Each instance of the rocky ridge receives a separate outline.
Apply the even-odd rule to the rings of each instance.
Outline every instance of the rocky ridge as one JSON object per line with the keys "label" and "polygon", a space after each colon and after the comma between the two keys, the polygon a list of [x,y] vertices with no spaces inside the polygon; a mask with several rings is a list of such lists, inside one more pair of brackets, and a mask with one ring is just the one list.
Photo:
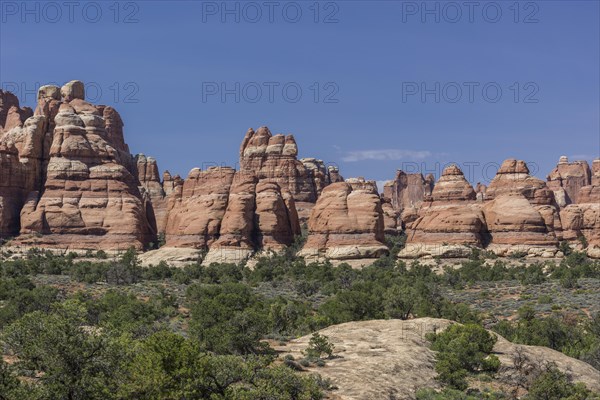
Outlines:
{"label": "rocky ridge", "polygon": [[[205,262],[242,260],[258,251],[279,251],[295,242],[305,224],[309,233],[300,254],[311,260],[331,259],[335,262],[367,263],[388,252],[383,234],[407,233],[407,244],[400,257],[465,257],[472,247],[484,248],[503,256],[519,253],[537,257],[559,257],[558,244],[564,240],[593,257],[600,257],[600,160],[571,162],[563,156],[545,182],[530,175],[525,161],[506,159],[488,186],[479,184],[473,189],[457,166],[448,166],[434,185],[434,176],[398,171],[380,195],[374,182],[359,178],[343,179],[336,167],[314,158],[298,158],[298,147],[294,135],[272,134],[268,128],[249,129],[241,142],[239,171],[229,167],[193,168],[185,179],[165,171],[161,177],[156,159],[140,154],[132,157],[123,135],[124,122],[113,107],[86,103],[84,83],[72,80],[61,88],[50,85],[39,88],[36,111],[20,107],[15,95],[0,90],[0,237],[17,245],[77,249],[148,249],[164,243],[162,251],[174,257],[178,248],[189,258],[189,249],[207,251]],[[149,254],[148,259],[159,259],[157,254]]]}
{"label": "rocky ridge", "polygon": [[598,230],[600,223],[600,190],[598,186],[600,179],[600,160],[595,160],[590,172],[586,162],[568,163],[567,157],[561,157],[558,166],[548,177],[548,183],[530,175],[528,167],[524,161],[512,159],[505,160],[494,178],[487,187],[480,184],[474,189],[464,178],[458,167],[452,166],[445,169],[433,190],[431,198],[425,196],[414,220],[406,224],[407,246],[400,252],[399,257],[441,256],[446,257],[466,257],[473,247],[484,248],[500,256],[515,254],[549,258],[561,255],[557,247],[563,239],[593,257],[599,257]]}

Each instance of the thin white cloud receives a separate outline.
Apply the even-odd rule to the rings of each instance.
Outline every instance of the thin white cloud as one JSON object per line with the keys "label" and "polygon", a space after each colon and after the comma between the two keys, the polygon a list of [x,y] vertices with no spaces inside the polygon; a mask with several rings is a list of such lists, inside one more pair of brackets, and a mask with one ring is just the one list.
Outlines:
{"label": "thin white cloud", "polygon": [[386,161],[405,160],[422,160],[433,155],[430,151],[423,150],[421,151],[396,149],[380,149],[378,150],[362,150],[346,152],[342,159],[344,162],[356,162],[366,160]]}

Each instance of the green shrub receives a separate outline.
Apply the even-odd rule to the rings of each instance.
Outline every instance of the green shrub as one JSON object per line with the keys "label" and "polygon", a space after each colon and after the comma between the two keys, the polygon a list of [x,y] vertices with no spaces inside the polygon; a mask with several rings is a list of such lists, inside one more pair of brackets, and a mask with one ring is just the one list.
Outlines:
{"label": "green shrub", "polygon": [[578,321],[554,315],[543,318],[537,317],[534,309],[528,306],[525,306],[519,309],[519,318],[516,322],[502,321],[494,326],[493,330],[512,342],[522,344],[544,346],[560,351],[572,357],[580,357],[586,354],[591,354],[596,344],[600,344],[600,336],[595,335],[589,325],[579,324]]}
{"label": "green shrub", "polygon": [[210,285],[194,284],[188,288],[187,297],[191,312],[190,330],[206,350],[213,351],[220,354],[238,354],[261,353],[265,351],[268,346],[259,340],[269,331],[269,319],[266,304],[261,298],[252,292],[248,286],[237,283],[227,283],[219,285]]}
{"label": "green shrub", "polygon": [[488,392],[480,393],[476,391],[471,391],[468,393],[458,390],[447,388],[445,388],[439,392],[433,389],[423,388],[416,391],[416,400],[484,400],[482,399],[491,400],[495,400],[508,398],[504,394],[495,392]]}
{"label": "green shrub", "polygon": [[438,375],[438,379],[453,388],[463,390],[467,387],[466,377],[471,373],[492,372],[497,371],[500,365],[499,359],[491,353],[497,338],[478,325],[474,324],[468,324],[464,325],[454,324],[439,334],[433,333],[426,336],[432,342],[431,349],[437,351],[435,368]]}
{"label": "green shrub", "polygon": [[96,258],[101,259],[107,259],[108,257],[107,253],[103,250],[98,250],[96,253]]}
{"label": "green shrub", "polygon": [[323,354],[327,355],[328,359],[332,357],[335,346],[331,342],[327,336],[321,335],[317,332],[314,332],[309,341],[309,345],[305,351],[305,355],[310,359],[320,359]]}
{"label": "green shrub", "polygon": [[586,400],[599,397],[596,396],[592,397],[592,393],[581,383],[574,384],[568,376],[560,371],[555,365],[550,364],[533,382],[529,388],[526,400],[545,400],[549,399],[566,400]]}
{"label": "green shrub", "polygon": [[538,297],[538,303],[541,304],[551,304],[553,301],[553,297],[549,295],[542,295]]}

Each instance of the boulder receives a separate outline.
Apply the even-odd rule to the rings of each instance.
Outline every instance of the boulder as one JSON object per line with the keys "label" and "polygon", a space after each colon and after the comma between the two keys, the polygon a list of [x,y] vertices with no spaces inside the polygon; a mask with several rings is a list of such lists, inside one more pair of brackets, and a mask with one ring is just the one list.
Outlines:
{"label": "boulder", "polygon": [[85,88],[83,82],[75,80],[67,83],[60,89],[61,96],[65,102],[70,102],[76,99],[85,100]]}

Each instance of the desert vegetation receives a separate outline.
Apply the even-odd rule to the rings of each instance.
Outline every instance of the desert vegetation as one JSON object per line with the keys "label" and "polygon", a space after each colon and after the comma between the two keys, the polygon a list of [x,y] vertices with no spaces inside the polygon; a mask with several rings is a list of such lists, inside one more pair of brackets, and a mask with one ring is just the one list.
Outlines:
{"label": "desert vegetation", "polygon": [[[302,372],[308,365],[326,366],[328,358],[335,357],[335,350],[328,338],[315,333],[303,359],[280,358],[270,346],[338,323],[377,319],[443,318],[462,323],[428,338],[438,358],[436,370],[446,390],[440,394],[423,388],[418,398],[481,398],[468,386],[474,377],[493,376],[499,365],[490,350],[496,338],[482,327],[490,328],[516,343],[547,346],[600,368],[600,314],[572,304],[573,309],[546,307],[561,296],[545,294],[529,295],[549,285],[559,293],[573,293],[600,280],[600,264],[574,252],[559,263],[511,263],[476,251],[459,265],[443,268],[437,274],[432,267],[416,262],[406,263],[385,255],[370,266],[359,270],[343,264],[335,267],[328,263],[309,263],[290,252],[259,259],[251,269],[242,264],[193,265],[175,269],[165,263],[142,269],[134,251],[130,249],[114,260],[101,253],[55,255],[47,251],[31,250],[23,257],[14,258],[4,252],[0,272],[0,326],[4,355],[1,367],[2,399],[122,399],[129,398],[318,399],[333,387],[330,381]],[[538,373],[539,379],[528,383],[529,398],[543,398],[543,389],[567,394],[563,398],[587,392],[549,367]],[[472,304],[465,292],[482,300],[496,293],[490,285],[510,285],[518,288],[519,307],[510,314]],[[564,381],[567,389],[547,385]],[[574,282],[565,286],[565,277]]]}

